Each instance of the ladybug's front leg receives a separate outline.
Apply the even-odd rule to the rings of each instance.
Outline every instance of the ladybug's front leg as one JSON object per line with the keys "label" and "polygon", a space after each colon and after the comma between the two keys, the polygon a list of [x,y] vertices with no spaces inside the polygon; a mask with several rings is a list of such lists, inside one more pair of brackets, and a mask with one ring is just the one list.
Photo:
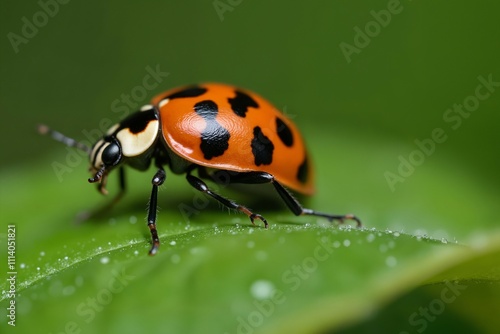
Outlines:
{"label": "ladybug's front leg", "polygon": [[186,178],[191,185],[196,189],[212,197],[227,207],[241,212],[247,215],[250,219],[253,225],[255,219],[261,220],[264,224],[265,228],[268,228],[268,224],[266,219],[262,216],[253,212],[248,208],[226,198],[221,196],[209,189],[207,185],[200,179],[190,174],[187,174]]}
{"label": "ladybug's front leg", "polygon": [[153,186],[151,195],[149,203],[148,216],[148,226],[150,229],[152,240],[152,247],[149,252],[149,255],[154,255],[157,253],[160,243],[156,227],[157,202],[158,186],[162,185],[166,178],[166,174],[163,168],[160,167],[153,177],[152,182]]}

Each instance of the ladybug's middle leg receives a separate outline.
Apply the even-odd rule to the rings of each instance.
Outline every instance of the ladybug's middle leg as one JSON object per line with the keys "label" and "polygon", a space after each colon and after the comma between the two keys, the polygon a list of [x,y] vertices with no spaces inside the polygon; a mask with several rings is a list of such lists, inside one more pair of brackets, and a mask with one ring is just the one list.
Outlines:
{"label": "ladybug's middle leg", "polygon": [[250,209],[224,197],[216,193],[209,189],[205,182],[189,173],[186,176],[187,181],[196,189],[210,196],[218,201],[228,208],[237,210],[247,215],[250,219],[253,225],[255,219],[261,220],[264,224],[266,229],[268,228],[268,224],[265,218],[260,215],[253,212]]}

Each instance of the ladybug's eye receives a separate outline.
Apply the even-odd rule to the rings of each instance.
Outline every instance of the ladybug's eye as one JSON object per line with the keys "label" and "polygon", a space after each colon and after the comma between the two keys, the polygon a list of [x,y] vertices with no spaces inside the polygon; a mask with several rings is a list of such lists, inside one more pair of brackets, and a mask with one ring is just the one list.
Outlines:
{"label": "ladybug's eye", "polygon": [[112,142],[103,150],[102,155],[102,162],[107,166],[112,166],[117,165],[121,158],[121,152],[120,147],[117,143],[113,142]]}

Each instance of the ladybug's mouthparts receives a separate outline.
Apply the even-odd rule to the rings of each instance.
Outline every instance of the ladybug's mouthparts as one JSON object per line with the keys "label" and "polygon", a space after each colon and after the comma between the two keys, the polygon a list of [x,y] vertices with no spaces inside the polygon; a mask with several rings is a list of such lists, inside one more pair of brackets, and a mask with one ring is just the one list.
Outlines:
{"label": "ladybug's mouthparts", "polygon": [[89,178],[88,181],[90,183],[94,183],[98,182],[99,183],[98,188],[99,192],[100,192],[104,195],[105,195],[109,194],[106,188],[107,178],[108,173],[107,173],[105,165],[101,165],[103,166],[95,173],[94,177]]}
{"label": "ladybug's mouthparts", "polygon": [[103,165],[96,173],[94,176],[94,177],[88,179],[89,183],[91,183],[100,182],[104,174],[105,170],[105,165]]}

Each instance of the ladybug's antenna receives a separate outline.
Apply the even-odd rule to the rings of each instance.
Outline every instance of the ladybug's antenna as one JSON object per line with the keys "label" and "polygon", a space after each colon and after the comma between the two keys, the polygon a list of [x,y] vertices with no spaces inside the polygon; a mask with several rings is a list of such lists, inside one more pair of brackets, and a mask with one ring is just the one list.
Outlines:
{"label": "ladybug's antenna", "polygon": [[74,147],[81,150],[86,152],[87,154],[91,154],[91,149],[86,145],[71,138],[66,136],[61,133],[51,129],[47,126],[43,124],[39,124],[37,128],[39,133],[45,135],[50,135],[53,139],[62,143],[70,147]]}

